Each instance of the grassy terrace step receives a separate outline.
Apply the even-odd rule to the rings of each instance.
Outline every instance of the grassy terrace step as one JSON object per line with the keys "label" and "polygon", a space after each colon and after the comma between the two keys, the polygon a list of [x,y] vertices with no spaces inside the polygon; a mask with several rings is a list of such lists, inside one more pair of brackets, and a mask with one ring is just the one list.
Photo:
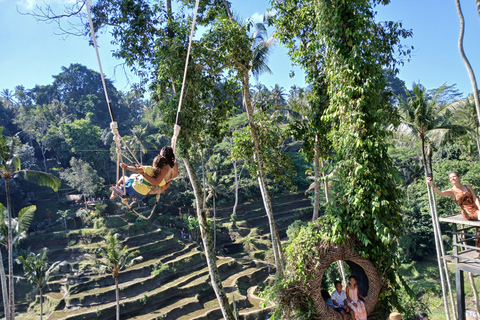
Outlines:
{"label": "grassy terrace step", "polygon": [[[290,209],[279,212],[274,211],[274,215],[275,221],[277,221],[284,218],[293,219],[297,218],[305,214],[305,212],[310,211],[310,207],[299,207],[301,208]],[[242,220],[238,219],[236,223],[240,225],[245,224],[249,226],[258,226],[259,222],[264,221],[268,222],[268,218],[264,212],[262,215],[258,215],[252,216]]]}
{"label": "grassy terrace step", "polygon": [[[60,287],[66,285],[65,277],[49,286],[56,291],[47,293],[50,310],[58,309],[48,319],[99,319],[106,320],[115,318],[115,294],[114,279],[109,275],[95,275],[90,272],[90,261],[85,254],[94,252],[102,241],[107,231],[131,236],[121,238],[123,245],[128,245],[130,250],[138,250],[144,258],[142,262],[128,269],[120,275],[121,319],[147,320],[160,319],[200,320],[221,319],[222,317],[215,295],[210,285],[209,274],[203,255],[196,244],[178,240],[176,231],[146,223],[127,223],[133,219],[128,215],[126,221],[118,221],[118,216],[109,229],[70,230],[66,233],[46,234],[41,238],[43,242],[55,242],[53,249],[55,255],[68,261],[69,266],[61,274],[68,277],[70,296],[64,297],[60,292]],[[262,282],[267,273],[267,268],[263,265],[234,262],[231,258],[222,258],[217,263],[225,288],[230,299],[234,298],[241,310],[240,319],[249,320],[266,318],[258,307],[261,300],[249,293],[255,285]],[[253,225],[258,231],[258,235],[252,233],[257,250],[268,250],[270,242],[268,220],[265,214],[262,200],[241,204],[237,209],[237,220],[239,240],[251,233]],[[306,210],[311,208],[311,202],[301,194],[290,194],[272,199],[275,219],[281,235],[285,233],[288,226],[296,219],[306,220]],[[228,222],[232,211],[231,207],[217,208],[218,222]],[[110,222],[105,216],[105,226]],[[259,259],[265,258],[259,255]]]}
{"label": "grassy terrace step", "polygon": [[[60,291],[60,287],[65,285],[65,276],[66,277],[72,293],[76,293],[89,290],[103,286],[109,286],[114,284],[114,279],[109,275],[95,275],[85,272],[84,276],[82,276],[83,280],[82,282],[76,281],[79,275],[73,275],[65,274],[63,279],[49,283],[49,286],[52,291]],[[163,255],[168,255],[184,248],[183,243],[172,236],[170,236],[165,239],[159,241],[155,243],[156,245],[157,251],[144,255],[144,259],[148,257],[153,259],[146,260],[155,263],[153,260]],[[151,266],[139,271],[140,266],[133,266],[122,274],[122,276],[125,281],[129,281],[136,276],[141,277],[146,277],[151,271]],[[143,262],[139,265],[145,266],[146,262]],[[87,275],[88,280],[84,280]],[[82,261],[85,263],[86,259]]]}
{"label": "grassy terrace step", "polygon": [[[307,200],[309,201],[309,199],[301,193],[294,194],[288,194],[279,196],[272,198],[272,204],[274,207],[292,203],[296,201]],[[256,200],[251,202],[246,202],[237,206],[237,215],[245,214],[246,211],[250,211],[254,209],[263,208],[264,206],[262,200]],[[229,216],[232,212],[234,206],[229,206],[225,207],[221,207],[217,208],[217,216]]]}
{"label": "grassy terrace step", "polygon": [[[212,289],[202,294],[197,294],[193,297],[185,297],[169,305],[152,311],[146,314],[136,316],[128,319],[137,320],[153,320],[162,317],[161,319],[191,319],[193,314],[204,314],[207,305],[214,304],[217,299]],[[232,275],[223,281],[224,286],[228,291],[228,287],[232,287],[237,283],[238,279],[256,273],[259,269],[255,267],[254,263],[249,262],[244,265],[248,267],[248,269],[238,272],[234,272],[229,264],[222,263],[219,269],[220,273],[224,276],[223,267],[228,267]],[[183,282],[188,287],[201,285],[209,280],[208,269],[204,268],[204,275],[198,276],[195,281],[191,278],[187,279]],[[176,285],[179,287],[185,288],[181,281]],[[240,299],[246,300],[246,296]],[[232,260],[225,260],[228,262]]]}
{"label": "grassy terrace step", "polygon": [[[190,271],[202,268],[206,265],[202,254],[196,250],[192,250],[181,258],[189,261],[183,261],[184,266],[183,270],[174,273],[168,272],[156,275],[152,274],[151,270],[151,265],[135,270],[128,269],[120,274],[119,279],[121,281],[120,288],[120,295],[121,299],[131,297],[137,295],[139,291],[150,291],[170,281],[175,278],[184,274],[186,270]],[[65,299],[67,308],[71,308],[88,307],[115,301],[115,286],[112,280],[110,285],[103,285],[100,287],[75,294]],[[142,270],[142,276],[135,272],[139,270]],[[168,264],[175,264],[173,261]],[[128,277],[127,273],[131,273]],[[128,282],[124,280],[129,279]]]}
{"label": "grassy terrace step", "polygon": [[[274,214],[279,214],[283,212],[287,212],[293,209],[298,208],[307,208],[312,207],[310,199],[299,199],[301,200],[296,200],[288,202],[276,203],[272,204],[272,207]],[[237,211],[237,219],[242,220],[247,219],[253,216],[266,215],[264,207],[263,206],[258,208],[252,209],[246,211],[240,212]],[[229,214],[225,216],[218,215],[219,220],[226,219],[230,219],[230,211]]]}
{"label": "grassy terrace step", "polygon": [[123,242],[124,245],[128,245],[130,247],[135,247],[146,244],[147,243],[154,240],[160,240],[165,238],[166,237],[165,233],[162,229],[158,229],[147,233],[133,236],[125,238]]}
{"label": "grassy terrace step", "polygon": [[[199,282],[196,274],[191,274],[168,283],[154,290],[147,292],[143,292],[139,295],[121,300],[121,310],[123,318],[129,319],[142,313],[149,313],[158,309],[158,306],[171,305],[186,297],[198,295],[202,296],[206,292],[213,292],[208,282],[208,269],[205,268],[197,272],[204,273]],[[101,320],[113,319],[115,315],[115,302],[111,302],[100,305],[95,308],[84,308],[72,311],[56,311],[49,319],[53,320],[58,319],[103,319]],[[229,258],[218,260],[219,270],[222,276],[227,277],[236,272],[240,266]],[[184,280],[191,277],[197,278],[195,281],[189,282]],[[186,285],[180,286],[178,284],[187,282]],[[232,265],[236,266],[233,269]],[[142,301],[146,302],[143,305]]]}
{"label": "grassy terrace step", "polygon": [[[237,309],[239,309],[241,315],[243,310],[249,314],[248,319],[265,319],[256,317],[265,312],[261,310],[259,299],[248,295],[247,293],[248,289],[245,286],[249,287],[251,284],[256,286],[264,281],[268,276],[266,267],[259,268],[249,268],[239,273],[223,282],[226,288],[234,286],[240,289],[237,291],[232,291],[226,294],[231,302],[235,299]],[[178,320],[223,319],[218,301],[215,297],[203,305],[203,309],[195,311],[178,318]],[[246,317],[242,317],[239,319],[247,319]]]}

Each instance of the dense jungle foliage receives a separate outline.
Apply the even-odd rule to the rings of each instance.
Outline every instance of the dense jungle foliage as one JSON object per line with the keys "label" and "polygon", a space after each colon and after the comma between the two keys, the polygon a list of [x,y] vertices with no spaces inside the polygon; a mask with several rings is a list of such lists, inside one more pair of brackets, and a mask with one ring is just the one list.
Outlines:
{"label": "dense jungle foliage", "polygon": [[[284,261],[297,266],[298,282],[313,277],[301,262],[309,258],[308,239],[339,243],[355,237],[359,254],[373,261],[383,277],[384,290],[380,297],[383,313],[394,307],[401,309],[402,291],[396,272],[401,263],[420,261],[435,251],[423,165],[431,166],[436,185],[440,189],[449,187],[447,174],[454,170],[477,191],[480,185],[478,124],[472,95],[465,96],[451,84],[429,89],[418,83],[409,87],[396,76],[398,68],[412,51],[400,42],[413,34],[399,23],[375,21],[374,6],[388,1],[354,1],[350,3],[324,0],[314,4],[307,1],[273,2],[277,15],[266,16],[264,23],[240,22],[233,18],[231,5],[224,1],[201,2],[198,24],[205,31],[193,45],[180,124],[182,128],[178,143],[177,159],[180,165],[180,175],[162,198],[158,208],[165,216],[177,216],[181,225],[196,230],[208,251],[211,227],[205,211],[212,206],[263,198],[269,220],[277,272],[283,276]],[[11,179],[8,191],[0,185],[0,202],[7,203],[6,195],[11,194],[13,215],[37,199],[51,198],[52,204],[38,207],[30,227],[31,231],[68,229],[67,218],[80,226],[97,227],[103,225],[102,215],[116,209],[106,200],[117,178],[116,151],[109,126],[110,118],[99,73],[79,64],[63,67],[52,83],[26,88],[18,84],[14,91],[3,89],[0,99],[0,126],[4,128],[3,134],[15,142],[14,151],[24,169],[42,171],[61,178],[62,187],[54,196],[25,180]],[[120,92],[108,78],[107,89],[121,136],[136,158],[129,156],[129,163],[150,164],[162,146],[169,145],[177,110],[191,17],[184,13],[192,9],[192,2],[179,2],[177,10],[143,1],[101,0],[93,8],[95,30],[109,26],[118,49],[114,54],[141,77],[141,83],[128,92]],[[330,201],[322,197],[320,213],[312,213],[317,225],[293,224],[287,233],[291,244],[286,259],[268,208],[269,196],[307,190],[314,179],[330,189]],[[292,60],[306,71],[308,86],[284,88],[280,83],[270,88],[261,83],[261,72],[268,72],[268,55],[272,53],[274,36],[287,46]],[[80,201],[97,198],[97,215],[87,215],[82,207],[75,212],[67,208],[67,194],[82,194]],[[449,215],[458,211],[453,200],[437,197],[439,215]],[[301,305],[298,310],[308,311],[308,306]],[[236,215],[233,211],[231,221],[234,227]],[[260,80],[251,85],[252,75]],[[155,199],[147,198],[150,207]],[[425,153],[427,164],[421,163]]]}

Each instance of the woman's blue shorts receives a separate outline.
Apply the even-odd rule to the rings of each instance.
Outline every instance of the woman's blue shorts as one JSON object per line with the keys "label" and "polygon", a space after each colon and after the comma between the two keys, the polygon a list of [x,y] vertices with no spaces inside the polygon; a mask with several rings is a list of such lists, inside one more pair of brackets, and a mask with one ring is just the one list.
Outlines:
{"label": "woman's blue shorts", "polygon": [[143,199],[147,195],[143,195],[137,192],[133,187],[133,180],[134,182],[135,178],[127,178],[125,185],[126,186],[125,191],[123,184],[120,188],[127,194],[132,198],[135,198],[139,200]]}

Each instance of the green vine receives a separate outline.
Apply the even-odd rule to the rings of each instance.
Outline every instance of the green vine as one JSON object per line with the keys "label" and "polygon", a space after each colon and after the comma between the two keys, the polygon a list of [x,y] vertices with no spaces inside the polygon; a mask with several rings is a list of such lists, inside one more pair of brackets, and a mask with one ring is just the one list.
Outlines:
{"label": "green vine", "polygon": [[[279,15],[294,21],[305,19],[298,15],[314,11],[314,30],[307,30],[310,39],[316,39],[315,48],[322,53],[322,68],[328,99],[328,106],[322,116],[323,125],[328,128],[327,138],[336,166],[331,180],[335,181],[333,199],[326,207],[326,215],[316,224],[311,224],[302,230],[297,238],[287,249],[287,271],[281,296],[278,300],[282,306],[294,305],[296,315],[300,309],[306,313],[310,306],[300,299],[302,287],[313,278],[317,263],[328,243],[355,243],[354,250],[363,258],[371,260],[383,279],[383,289],[379,298],[379,313],[384,316],[393,306],[401,310],[396,292],[399,288],[396,270],[399,264],[397,242],[402,224],[401,209],[402,194],[399,188],[401,181],[387,151],[390,134],[387,127],[398,122],[398,116],[393,106],[389,104],[390,93],[383,72],[384,67],[395,70],[400,61],[397,56],[407,55],[411,52],[400,45],[400,39],[411,36],[411,32],[402,28],[401,24],[392,22],[379,23],[375,21],[374,5],[388,4],[388,0],[380,1],[355,0],[351,1],[323,0],[308,4],[309,10],[302,8],[297,15],[290,9],[299,6],[299,0],[291,0],[273,4]],[[298,44],[298,50],[308,50]]]}

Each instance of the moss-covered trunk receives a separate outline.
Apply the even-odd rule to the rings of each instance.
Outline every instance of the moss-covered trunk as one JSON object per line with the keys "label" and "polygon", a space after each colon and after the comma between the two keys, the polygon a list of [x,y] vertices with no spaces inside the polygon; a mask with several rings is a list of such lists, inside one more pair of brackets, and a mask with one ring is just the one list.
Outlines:
{"label": "moss-covered trunk", "polygon": [[200,182],[196,173],[191,163],[190,162],[188,153],[187,151],[183,159],[194,193],[196,202],[197,216],[199,224],[202,242],[203,244],[211,281],[212,288],[213,288],[219,302],[224,319],[229,320],[233,320],[235,319],[231,309],[226,295],[224,290],[216,263],[216,258],[213,249],[211,231],[209,230],[207,218],[205,209],[203,205],[203,194]]}
{"label": "moss-covered trunk", "polygon": [[277,271],[281,274],[283,274],[284,267],[284,263],[280,239],[275,222],[267,183],[266,182],[266,174],[258,135],[253,115],[253,108],[250,93],[250,89],[248,73],[246,70],[245,75],[242,79],[243,85],[243,93],[244,105],[246,109],[252,137],[254,142],[255,150],[254,154],[258,165],[258,178],[261,192],[267,216],[268,217],[272,241],[272,245]]}
{"label": "moss-covered trunk", "polygon": [[312,222],[315,222],[318,218],[319,214],[320,198],[320,189],[319,180],[320,174],[319,153],[319,146],[318,135],[315,135],[314,150],[314,182],[315,186],[314,191],[314,204]]}
{"label": "moss-covered trunk", "polygon": [[6,279],[5,269],[3,263],[2,255],[0,250],[0,278],[2,290],[3,305],[4,307],[5,319],[9,319],[9,315],[8,300],[9,295],[8,294]]}
{"label": "moss-covered trunk", "polygon": [[12,209],[10,191],[9,178],[5,178],[6,194],[7,199],[8,229],[8,267],[9,281],[8,298],[9,320],[15,320],[14,290],[13,271],[13,251],[12,220]]}

